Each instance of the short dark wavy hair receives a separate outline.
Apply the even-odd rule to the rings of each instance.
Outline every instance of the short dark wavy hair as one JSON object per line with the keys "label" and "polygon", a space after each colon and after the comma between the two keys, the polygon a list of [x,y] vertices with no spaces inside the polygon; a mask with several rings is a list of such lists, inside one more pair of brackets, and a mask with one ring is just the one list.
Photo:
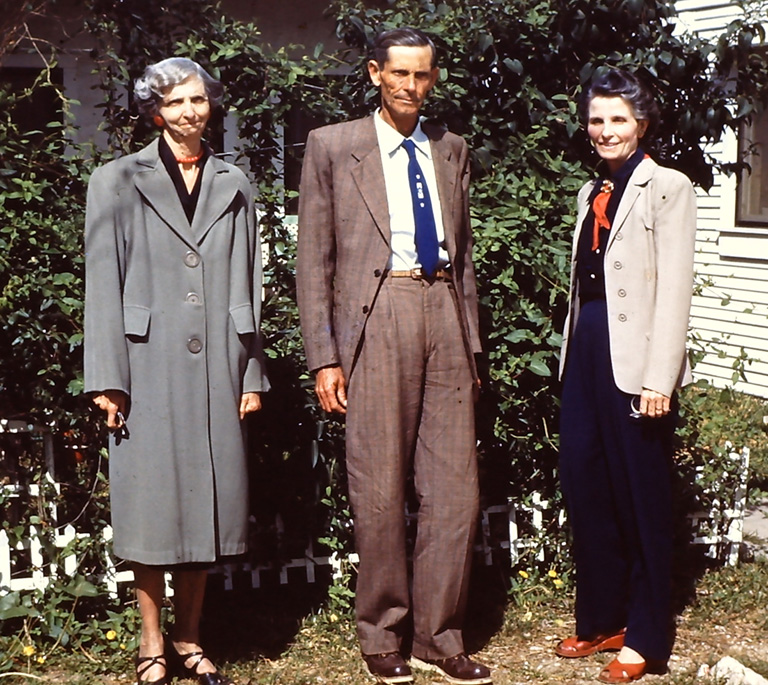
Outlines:
{"label": "short dark wavy hair", "polygon": [[212,108],[221,105],[224,90],[223,85],[194,61],[188,58],[172,57],[147,66],[142,76],[135,81],[134,88],[134,94],[139,111],[143,114],[150,116],[157,114],[159,105],[168,90],[194,76],[200,78],[204,85],[207,96]]}
{"label": "short dark wavy hair", "polygon": [[657,127],[660,117],[659,108],[650,88],[635,75],[622,69],[614,68],[608,68],[597,73],[593,78],[588,87],[583,91],[579,105],[579,113],[583,123],[587,126],[589,115],[589,105],[594,97],[621,97],[630,107],[636,119],[648,121],[646,136],[650,137]]}
{"label": "short dark wavy hair", "polygon": [[371,58],[377,62],[380,68],[383,68],[388,58],[388,52],[389,48],[394,46],[417,47],[429,47],[432,53],[431,68],[437,67],[437,50],[435,45],[431,38],[425,33],[418,29],[410,27],[403,27],[382,32],[375,37],[372,49]]}

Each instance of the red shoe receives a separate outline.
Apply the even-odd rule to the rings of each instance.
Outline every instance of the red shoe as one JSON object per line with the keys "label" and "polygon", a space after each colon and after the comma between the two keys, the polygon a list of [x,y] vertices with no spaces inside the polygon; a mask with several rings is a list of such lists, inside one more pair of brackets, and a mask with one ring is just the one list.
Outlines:
{"label": "red shoe", "polygon": [[569,658],[579,658],[588,656],[598,652],[613,650],[620,650],[624,645],[625,628],[617,633],[608,635],[598,635],[592,641],[584,640],[580,640],[577,635],[564,639],[556,646],[555,651],[558,656]]}
{"label": "red shoe", "polygon": [[641,678],[647,671],[648,666],[646,662],[626,664],[622,663],[616,658],[609,663],[599,674],[598,680],[605,683],[627,683]]}

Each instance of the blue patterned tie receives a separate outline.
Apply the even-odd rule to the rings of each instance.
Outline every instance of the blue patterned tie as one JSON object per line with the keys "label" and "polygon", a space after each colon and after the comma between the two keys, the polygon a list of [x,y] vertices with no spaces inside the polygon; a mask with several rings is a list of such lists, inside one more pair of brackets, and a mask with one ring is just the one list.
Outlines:
{"label": "blue patterned tie", "polygon": [[409,156],[408,173],[413,206],[415,227],[415,241],[417,256],[424,272],[430,276],[435,273],[438,263],[438,245],[435,221],[427,184],[421,169],[415,156],[415,143],[407,138],[402,144]]}

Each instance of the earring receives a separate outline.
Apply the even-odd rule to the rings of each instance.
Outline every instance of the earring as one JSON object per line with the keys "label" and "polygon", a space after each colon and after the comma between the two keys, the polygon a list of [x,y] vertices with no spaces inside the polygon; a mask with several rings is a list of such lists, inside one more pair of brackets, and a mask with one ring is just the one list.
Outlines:
{"label": "earring", "polygon": [[153,117],[153,120],[155,124],[159,127],[163,127],[165,122],[162,116],[158,114]]}

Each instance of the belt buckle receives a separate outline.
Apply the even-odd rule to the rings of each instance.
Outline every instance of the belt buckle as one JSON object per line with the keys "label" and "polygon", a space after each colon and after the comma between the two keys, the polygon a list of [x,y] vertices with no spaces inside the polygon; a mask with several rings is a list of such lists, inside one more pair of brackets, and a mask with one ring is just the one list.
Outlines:
{"label": "belt buckle", "polygon": [[424,273],[422,267],[419,267],[411,269],[411,278],[414,280],[422,280],[424,277]]}

